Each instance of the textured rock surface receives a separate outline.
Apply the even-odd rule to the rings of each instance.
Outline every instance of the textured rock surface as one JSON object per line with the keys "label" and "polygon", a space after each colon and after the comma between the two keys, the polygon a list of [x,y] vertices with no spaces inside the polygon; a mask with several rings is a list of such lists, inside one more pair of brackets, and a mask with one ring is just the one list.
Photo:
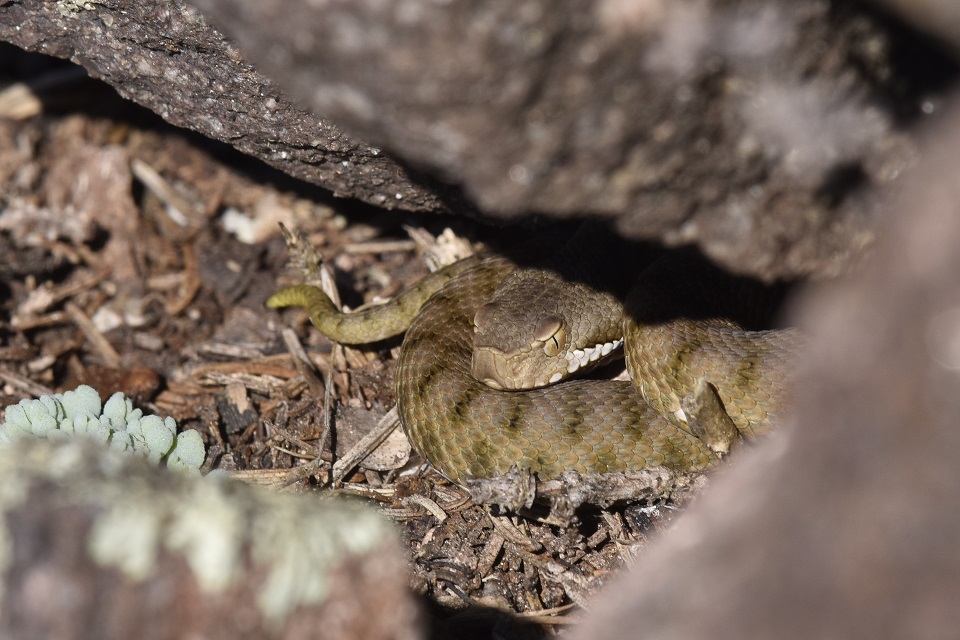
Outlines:
{"label": "textured rock surface", "polygon": [[650,550],[634,573],[599,598],[590,622],[577,630],[576,638],[784,638],[949,638],[960,628],[960,558],[955,545],[960,536],[960,471],[956,453],[960,447],[960,298],[960,177],[956,156],[960,143],[960,118],[956,118],[908,191],[895,204],[911,215],[896,219],[864,274],[811,296],[804,318],[817,339],[813,360],[796,400],[802,411],[793,424],[741,459],[713,484],[675,529]]}
{"label": "textured rock surface", "polygon": [[[534,212],[562,216],[609,216],[626,235],[701,244],[709,254],[734,268],[764,276],[838,272],[871,238],[872,204],[862,196],[867,187],[889,183],[912,161],[911,144],[903,129],[920,111],[910,92],[914,75],[897,69],[889,25],[865,13],[864,5],[808,0],[562,1],[456,0],[452,2],[348,0],[321,2],[198,0],[197,4],[238,42],[240,50],[315,112],[440,179],[456,184],[487,213],[513,218]],[[170,120],[230,142],[292,173],[367,202],[419,210],[440,210],[440,201],[404,182],[397,169],[367,147],[347,142],[339,132],[293,108],[194,12],[180,4],[112,0],[94,3],[24,1],[0,6],[0,37],[25,47],[72,58]]]}
{"label": "textured rock surface", "polygon": [[891,96],[889,36],[879,24],[854,8],[820,1],[714,0],[619,2],[478,1],[381,3],[373,0],[291,3],[279,0],[240,4],[231,0],[197,0],[259,65],[320,113],[459,184],[486,211],[510,217],[533,211],[567,216],[590,215],[616,217],[618,229],[633,237],[658,237],[671,242],[699,242],[714,258],[764,276],[836,270],[865,242],[869,206],[858,197],[861,187],[883,183],[897,175],[907,160],[885,101]]}
{"label": "textured rock surface", "polygon": [[22,2],[0,3],[0,38],[28,50],[72,60],[115,87],[120,94],[156,112],[174,125],[190,128],[212,138],[226,142],[294,176],[328,188],[337,195],[354,198],[387,208],[402,207],[413,210],[441,210],[445,208],[431,190],[418,184],[405,169],[376,148],[345,136],[337,127],[293,104],[274,83],[251,66],[230,42],[208,24],[197,10],[178,0],[158,2],[127,0],[45,2],[29,0]]}

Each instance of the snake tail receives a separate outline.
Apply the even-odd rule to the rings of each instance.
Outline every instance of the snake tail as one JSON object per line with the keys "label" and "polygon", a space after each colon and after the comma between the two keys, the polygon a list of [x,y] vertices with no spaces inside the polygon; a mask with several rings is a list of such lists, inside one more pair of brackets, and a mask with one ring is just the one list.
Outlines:
{"label": "snake tail", "polygon": [[308,312],[312,323],[323,335],[336,342],[349,345],[368,344],[399,335],[405,331],[427,299],[445,286],[450,279],[477,264],[478,258],[469,258],[448,266],[425,277],[414,286],[385,303],[354,312],[344,313],[334,305],[330,298],[317,287],[310,285],[297,285],[284,288],[271,296],[266,303],[267,308],[304,307]]}

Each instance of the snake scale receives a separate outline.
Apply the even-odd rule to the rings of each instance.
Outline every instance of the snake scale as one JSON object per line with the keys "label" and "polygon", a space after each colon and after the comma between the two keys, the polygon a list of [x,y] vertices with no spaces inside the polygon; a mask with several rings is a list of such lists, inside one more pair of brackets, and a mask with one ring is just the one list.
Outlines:
{"label": "snake scale", "polygon": [[[397,403],[402,426],[416,450],[444,475],[457,482],[502,474],[515,465],[549,479],[571,469],[584,473],[635,470],[657,465],[692,471],[709,468],[718,456],[688,423],[684,402],[707,388],[719,399],[724,421],[731,421],[739,433],[749,437],[766,432],[781,410],[789,384],[790,361],[800,339],[794,330],[748,332],[725,320],[699,317],[695,309],[689,318],[668,318],[658,302],[648,303],[647,296],[663,285],[654,277],[651,285],[635,286],[626,303],[628,312],[599,323],[626,329],[625,357],[634,382],[606,380],[570,380],[542,388],[560,373],[512,381],[504,365],[473,353],[488,318],[503,304],[489,304],[502,284],[520,274],[520,286],[545,291],[539,271],[519,270],[507,259],[472,257],[437,272],[384,305],[349,314],[341,313],[318,288],[306,285],[285,288],[270,298],[268,307],[304,306],[318,329],[333,340],[347,344],[367,344],[405,331],[396,374]],[[554,301],[547,319],[534,324],[534,338],[520,337],[521,343],[552,353],[571,341],[574,328],[557,329],[564,302],[551,292],[538,298]],[[613,345],[594,347],[572,349],[560,368],[588,368],[597,354],[613,349]],[[598,314],[601,302],[573,305],[578,313]],[[658,269],[650,268],[639,279],[650,281]]]}

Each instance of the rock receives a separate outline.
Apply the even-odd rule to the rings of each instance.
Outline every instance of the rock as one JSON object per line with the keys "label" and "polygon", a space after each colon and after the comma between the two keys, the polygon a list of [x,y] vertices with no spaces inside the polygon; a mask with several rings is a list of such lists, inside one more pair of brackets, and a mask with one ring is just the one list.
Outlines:
{"label": "rock", "polygon": [[29,440],[0,449],[0,537],[3,543],[0,590],[0,636],[10,638],[57,638],[75,640],[213,638],[300,639],[322,637],[344,640],[412,640],[423,636],[419,610],[408,588],[406,562],[392,526],[371,510],[356,503],[274,493],[241,485],[223,478],[199,478],[158,468],[137,457],[80,440]]}
{"label": "rock", "polygon": [[955,456],[960,446],[960,244],[960,172],[955,158],[960,139],[960,114],[955,113],[951,124],[906,191],[890,206],[904,214],[892,217],[876,254],[856,277],[811,293],[801,318],[814,334],[814,351],[796,399],[799,410],[791,423],[725,469],[667,536],[648,549],[635,571],[598,597],[589,621],[573,637],[604,640],[625,637],[702,639],[719,637],[760,639],[953,637],[960,626],[960,558],[955,545],[960,536],[960,467]]}
{"label": "rock", "polygon": [[889,28],[858,8],[810,0],[588,2],[535,0],[519,3],[512,0],[386,3],[370,0],[305,3],[274,0],[239,5],[229,0],[196,0],[250,58],[315,111],[462,188],[484,211],[510,220],[534,212],[566,217],[597,216],[610,219],[625,236],[697,244],[725,265],[766,278],[841,271],[871,237],[872,203],[862,197],[868,187],[889,182],[911,162],[911,146],[889,107],[894,72]]}
{"label": "rock", "polygon": [[[873,239],[873,187],[893,182],[915,160],[911,124],[923,113],[915,91],[924,76],[900,65],[911,56],[936,77],[956,72],[942,56],[906,38],[909,55],[894,50],[906,42],[892,22],[874,16],[865,5],[806,0],[562,1],[514,0],[386,3],[370,0],[317,2],[197,0],[197,5],[238,42],[237,48],[185,4],[108,0],[96,3],[23,1],[0,6],[0,37],[26,48],[73,58],[135,100],[176,123],[232,143],[290,173],[367,202],[418,211],[439,211],[460,194],[487,215],[514,220],[534,214],[605,218],[627,237],[700,244],[709,255],[732,269],[765,278],[842,273]],[[383,157],[380,147],[432,180],[428,186]],[[294,108],[275,87],[280,85],[329,122]],[[328,122],[373,145],[351,142]]]}
{"label": "rock", "polygon": [[28,50],[70,59],[86,68],[90,75],[110,83],[124,97],[145,106],[173,124],[225,142],[293,176],[323,186],[339,196],[358,199],[382,207],[434,211],[446,209],[433,190],[378,148],[349,138],[333,124],[298,107],[272,81],[247,63],[239,51],[206,21],[196,9],[179,0],[165,1],[110,0],[92,3],[77,1],[50,2],[32,1],[0,4],[0,38]]}

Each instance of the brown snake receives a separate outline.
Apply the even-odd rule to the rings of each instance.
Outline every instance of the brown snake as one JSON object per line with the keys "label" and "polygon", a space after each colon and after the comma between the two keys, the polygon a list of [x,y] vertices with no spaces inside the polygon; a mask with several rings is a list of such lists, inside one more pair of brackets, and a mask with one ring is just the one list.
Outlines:
{"label": "brown snake", "polygon": [[[573,380],[542,388],[507,391],[497,390],[475,378],[474,365],[489,384],[507,387],[538,385],[549,380],[496,381],[503,367],[482,356],[474,363],[474,339],[489,312],[477,313],[516,267],[503,258],[468,258],[436,273],[387,304],[344,315],[317,288],[303,285],[283,289],[268,300],[268,307],[306,306],[316,327],[331,339],[348,344],[362,344],[398,334],[409,324],[401,350],[395,382],[402,426],[417,451],[438,470],[456,482],[502,474],[515,465],[549,479],[571,469],[584,473],[626,471],[661,465],[674,469],[694,471],[709,468],[717,459],[716,453],[689,423],[690,398],[717,397],[722,417],[746,437],[764,433],[781,412],[798,335],[791,330],[749,333],[728,322],[694,318],[666,319],[656,304],[648,304],[642,292],[652,287],[633,287],[625,320],[627,364],[634,382],[603,380]],[[569,336],[550,318],[534,327],[534,339],[534,350],[556,351]],[[572,358],[588,364],[590,351],[582,349]]]}

